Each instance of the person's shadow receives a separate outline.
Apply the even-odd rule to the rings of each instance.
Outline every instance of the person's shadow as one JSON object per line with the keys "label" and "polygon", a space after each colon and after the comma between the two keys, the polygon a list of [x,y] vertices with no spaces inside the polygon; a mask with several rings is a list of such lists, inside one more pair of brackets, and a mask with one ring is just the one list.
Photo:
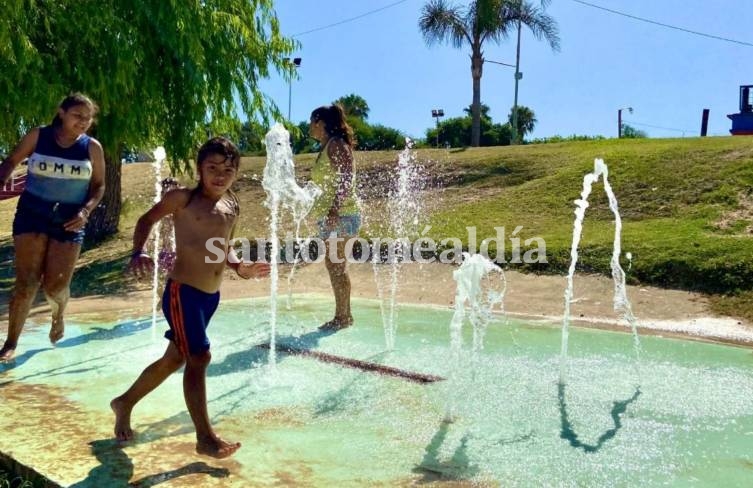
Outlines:
{"label": "person's shadow", "polygon": [[133,462],[123,450],[121,444],[113,439],[92,440],[89,444],[100,465],[90,470],[86,478],[71,485],[70,488],[133,487],[148,488],[184,475],[203,473],[216,478],[228,477],[230,473],[228,469],[210,466],[203,462],[196,462],[168,471],[147,476],[129,483],[134,471]]}
{"label": "person's shadow", "polygon": [[105,439],[101,440],[95,440],[89,443],[93,453],[101,465],[91,469],[86,478],[71,485],[72,488],[83,488],[87,487],[91,488],[103,486],[127,486],[128,482],[132,476],[134,471],[133,463],[126,453],[122,449],[118,442],[113,439]]}
{"label": "person's shadow", "polygon": [[425,453],[422,460],[412,471],[423,476],[418,483],[431,483],[441,480],[456,480],[469,479],[479,473],[479,468],[471,463],[467,453],[467,445],[469,438],[467,434],[462,437],[458,446],[449,460],[443,461],[439,459],[439,451],[447,436],[451,422],[442,421],[438,430],[425,448]]}
{"label": "person's shadow", "polygon": [[[210,363],[206,373],[207,377],[220,376],[233,373],[245,371],[249,369],[265,362],[269,355],[268,342],[254,345],[247,349],[233,353],[227,355],[221,363]],[[291,353],[285,351],[285,347],[292,348],[299,350],[303,349],[308,350],[313,350],[318,346],[321,339],[337,332],[333,330],[320,330],[319,329],[299,336],[280,336],[276,338],[278,359],[282,360]]]}
{"label": "person's shadow", "polygon": [[558,395],[561,424],[561,430],[560,437],[568,441],[571,446],[575,448],[579,448],[589,453],[599,451],[607,441],[613,438],[622,427],[621,415],[625,413],[628,406],[635,401],[641,395],[640,387],[636,387],[635,393],[629,399],[614,402],[610,413],[614,424],[614,427],[606,431],[600,436],[595,444],[588,444],[579,440],[578,435],[574,430],[569,418],[565,398],[566,385],[561,381],[558,385]]}
{"label": "person's shadow", "polygon": [[[4,373],[19,367],[31,359],[36,354],[56,348],[70,348],[94,341],[101,341],[117,339],[137,333],[151,327],[151,319],[140,319],[127,321],[119,323],[112,328],[95,327],[88,333],[69,338],[64,338],[54,346],[36,349],[28,350],[8,361],[0,363],[0,374]],[[58,367],[43,371],[37,372],[15,380],[20,381],[35,377],[42,377],[60,374],[60,370],[66,370],[74,366],[78,366],[112,356],[110,355],[100,356],[64,364]],[[0,387],[7,385],[10,381],[0,383]],[[136,347],[148,347],[146,345]]]}

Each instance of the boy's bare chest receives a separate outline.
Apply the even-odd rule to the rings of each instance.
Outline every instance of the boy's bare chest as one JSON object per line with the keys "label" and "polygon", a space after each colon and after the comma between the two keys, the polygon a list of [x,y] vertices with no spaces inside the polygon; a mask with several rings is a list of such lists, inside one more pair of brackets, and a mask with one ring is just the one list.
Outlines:
{"label": "boy's bare chest", "polygon": [[217,208],[205,208],[188,206],[182,211],[175,215],[174,223],[176,235],[180,234],[187,240],[205,240],[215,237],[227,238],[236,220],[236,216],[230,213],[220,206]]}

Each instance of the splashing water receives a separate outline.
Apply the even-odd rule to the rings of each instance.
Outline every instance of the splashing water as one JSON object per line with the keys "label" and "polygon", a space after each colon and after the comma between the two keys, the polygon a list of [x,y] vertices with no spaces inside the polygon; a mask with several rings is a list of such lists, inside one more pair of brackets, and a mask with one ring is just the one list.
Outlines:
{"label": "splashing water", "polygon": [[[594,172],[586,175],[583,180],[583,186],[580,199],[574,200],[576,205],[573,238],[571,246],[571,260],[567,277],[567,285],[564,296],[565,300],[562,329],[562,336],[560,366],[560,383],[564,383],[566,371],[566,363],[568,347],[570,312],[570,306],[573,294],[573,279],[578,256],[578,247],[582,232],[582,226],[586,210],[589,206],[588,199],[593,185],[601,175],[608,200],[610,209],[614,215],[615,221],[615,230],[612,255],[610,263],[614,285],[614,309],[630,325],[633,336],[633,342],[637,365],[640,358],[640,342],[638,337],[636,320],[626,293],[625,273],[619,262],[621,251],[621,236],[622,224],[618,208],[618,203],[608,179],[608,168],[602,159],[594,159]],[[632,255],[627,253],[628,259],[632,265]]]}
{"label": "splashing water", "polygon": [[473,328],[472,358],[474,367],[478,352],[483,349],[483,342],[487,327],[495,311],[504,315],[504,298],[506,290],[506,280],[504,271],[493,262],[479,254],[463,253],[463,264],[453,272],[453,277],[456,282],[455,309],[450,325],[451,352],[452,358],[449,387],[453,393],[449,393],[445,420],[449,421],[454,417],[455,405],[458,395],[463,395],[459,387],[461,367],[461,358],[463,342],[462,329],[466,315]]}
{"label": "splashing water", "polygon": [[[415,160],[415,154],[412,150],[413,142],[410,138],[406,138],[406,147],[399,155],[397,169],[397,180],[395,189],[390,191],[388,198],[389,231],[395,242],[387,244],[392,247],[388,251],[389,259],[388,282],[385,285],[379,265],[381,258],[379,249],[375,249],[372,256],[372,262],[380,306],[387,350],[393,350],[395,346],[395,339],[397,327],[397,317],[396,298],[401,267],[410,238],[418,233],[419,219],[422,208],[422,200],[418,197],[421,184],[418,165]],[[385,296],[385,288],[389,285],[387,290],[388,296]]]}
{"label": "splashing water", "polygon": [[[158,221],[155,225],[153,231],[153,251],[152,255],[153,263],[152,290],[152,340],[156,335],[156,325],[159,301],[159,251],[161,248],[161,237],[160,232],[162,224]],[[163,146],[159,146],[153,151],[154,161],[152,164],[154,172],[155,182],[155,193],[153,201],[156,205],[161,199],[162,194],[161,173],[163,163],[166,158],[166,152]]]}
{"label": "splashing water", "polygon": [[278,229],[281,206],[289,211],[296,225],[296,243],[301,223],[313,206],[316,199],[322,192],[321,188],[310,181],[303,189],[295,182],[295,169],[289,134],[282,124],[276,123],[265,136],[267,159],[263,174],[262,185],[267,194],[265,205],[270,211],[271,268],[270,277],[270,342],[269,365],[274,368],[276,364],[276,331],[279,245],[278,240]]}

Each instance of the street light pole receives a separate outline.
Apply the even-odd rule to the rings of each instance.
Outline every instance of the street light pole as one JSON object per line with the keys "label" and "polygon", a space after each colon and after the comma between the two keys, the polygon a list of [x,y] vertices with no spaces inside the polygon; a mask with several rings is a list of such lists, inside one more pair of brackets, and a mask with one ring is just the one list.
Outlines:
{"label": "street light pole", "polygon": [[436,147],[439,148],[439,131],[440,133],[439,119],[444,116],[444,114],[443,109],[432,109],[431,114],[432,112],[432,118],[433,116],[436,120],[436,127],[437,131],[436,136]]}
{"label": "street light pole", "polygon": [[[522,77],[522,73],[518,72],[520,49],[520,39],[518,35],[518,46],[517,51],[516,64],[512,64],[486,59],[483,60],[486,62],[514,68],[515,68],[515,88],[514,105],[512,111],[512,140],[511,144],[515,144],[517,137],[516,138],[517,130],[516,131],[517,123],[517,108],[518,86],[518,80]],[[520,27],[518,33],[520,35]]]}
{"label": "street light pole", "polygon": [[521,31],[521,19],[518,17],[517,28],[517,43],[516,52],[515,75],[514,103],[512,117],[512,140],[511,144],[517,144],[518,140],[518,96],[518,85],[519,81],[522,77],[522,73],[519,71],[520,57]]}
{"label": "street light pole", "polygon": [[[293,79],[292,72],[289,81],[289,89],[288,112],[288,122],[291,118],[292,96],[292,77]],[[287,62],[292,64],[293,70],[297,69],[301,64],[302,58],[299,57],[295,58],[284,58]]]}
{"label": "street light pole", "polygon": [[626,107],[624,108],[619,108],[618,111],[618,138],[622,138],[622,110],[628,110],[628,112],[632,114],[634,108],[630,107]]}

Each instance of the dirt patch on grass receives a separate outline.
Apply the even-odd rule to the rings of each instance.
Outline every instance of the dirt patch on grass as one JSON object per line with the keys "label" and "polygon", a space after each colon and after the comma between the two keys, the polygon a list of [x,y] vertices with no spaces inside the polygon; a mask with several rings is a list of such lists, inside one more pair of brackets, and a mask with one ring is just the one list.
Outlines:
{"label": "dirt patch on grass", "polygon": [[738,208],[724,213],[714,224],[715,228],[726,233],[731,233],[747,235],[753,234],[753,190],[738,193]]}

